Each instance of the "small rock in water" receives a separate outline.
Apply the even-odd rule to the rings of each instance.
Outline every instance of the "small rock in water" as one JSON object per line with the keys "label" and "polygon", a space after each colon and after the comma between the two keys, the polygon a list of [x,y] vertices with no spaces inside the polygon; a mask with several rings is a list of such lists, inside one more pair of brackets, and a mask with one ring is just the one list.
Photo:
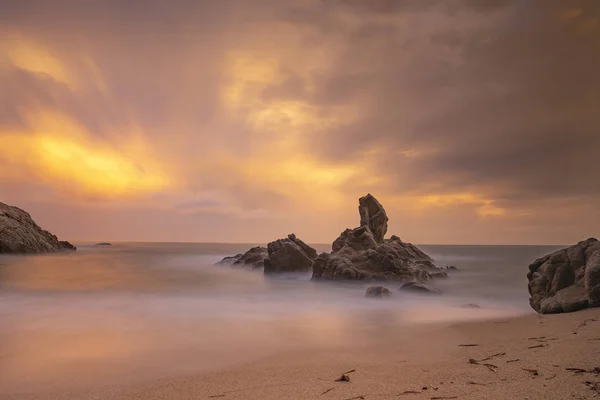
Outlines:
{"label": "small rock in water", "polygon": [[446,266],[446,270],[449,270],[456,271],[459,269],[455,266],[451,265],[450,266]]}
{"label": "small rock in water", "polygon": [[365,297],[372,298],[379,298],[388,297],[392,294],[388,288],[381,286],[372,286],[367,288],[365,295]]}
{"label": "small rock in water", "polygon": [[416,281],[412,281],[404,284],[399,288],[399,290],[415,292],[438,294],[442,292],[439,289],[429,286],[423,282]]}
{"label": "small rock in water", "polygon": [[471,303],[467,304],[465,304],[460,307],[463,308],[477,309],[482,308],[479,305]]}
{"label": "small rock in water", "polygon": [[112,246],[112,244],[107,242],[99,242],[101,243],[97,243],[96,246]]}

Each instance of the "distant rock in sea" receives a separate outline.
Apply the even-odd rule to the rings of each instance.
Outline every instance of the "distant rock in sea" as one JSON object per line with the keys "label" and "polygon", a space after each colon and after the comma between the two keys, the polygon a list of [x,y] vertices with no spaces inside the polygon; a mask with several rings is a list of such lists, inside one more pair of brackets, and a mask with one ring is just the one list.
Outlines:
{"label": "distant rock in sea", "polygon": [[102,242],[95,244],[95,246],[112,246],[112,244],[107,242]]}
{"label": "distant rock in sea", "polygon": [[353,229],[347,229],[332,243],[332,253],[321,253],[316,259],[313,265],[313,279],[334,280],[368,280],[391,281],[422,281],[434,278],[447,276],[445,270],[436,267],[431,258],[414,245],[403,241],[397,236],[393,235],[388,239],[384,239],[387,229],[388,218],[383,207],[370,193],[359,199],[360,226]]}
{"label": "distant rock in sea", "polygon": [[570,312],[590,307],[600,307],[600,242],[593,237],[570,247],[559,250],[535,261],[529,266],[528,281],[528,287],[530,295],[530,303],[533,309],[542,314]]}
{"label": "distant rock in sea", "polygon": [[59,241],[57,237],[49,232],[40,228],[32,219],[28,213],[19,208],[5,204],[0,202],[0,253],[36,253],[51,252],[67,250],[76,250],[76,247],[66,241]]}
{"label": "distant rock in sea", "polygon": [[217,263],[217,265],[222,265],[249,266],[253,268],[260,268],[264,267],[264,261],[268,256],[268,252],[267,248],[263,247],[253,247],[245,253],[241,254],[241,253],[234,256],[226,257],[224,259]]}
{"label": "distant rock in sea", "polygon": [[268,256],[264,261],[264,273],[269,274],[285,272],[296,272],[311,271],[313,263],[317,256],[316,250],[306,244],[292,233],[287,238],[279,239],[268,244]]}

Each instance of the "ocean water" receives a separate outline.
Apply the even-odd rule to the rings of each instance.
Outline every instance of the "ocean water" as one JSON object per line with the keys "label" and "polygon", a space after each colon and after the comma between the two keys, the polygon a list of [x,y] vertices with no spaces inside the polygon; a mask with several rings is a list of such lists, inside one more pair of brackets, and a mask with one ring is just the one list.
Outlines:
{"label": "ocean water", "polygon": [[[433,284],[442,291],[442,295],[422,295],[400,292],[394,284],[386,285],[394,292],[390,299],[365,299],[366,283],[312,282],[309,274],[296,274],[270,278],[255,270],[214,265],[223,257],[246,251],[253,244],[121,243],[115,243],[110,248],[78,243],[78,252],[28,256],[0,256],[0,390],[21,391],[52,390],[67,387],[137,382],[160,376],[189,374],[226,368],[292,350],[327,348],[353,343],[368,343],[378,338],[373,333],[381,330],[435,323],[448,323],[479,319],[502,318],[530,313],[526,276],[528,264],[537,258],[555,250],[558,246],[420,246],[439,266],[456,265],[460,270]],[[329,251],[329,245],[316,245],[318,251]],[[464,304],[478,304],[480,309],[464,308]]]}

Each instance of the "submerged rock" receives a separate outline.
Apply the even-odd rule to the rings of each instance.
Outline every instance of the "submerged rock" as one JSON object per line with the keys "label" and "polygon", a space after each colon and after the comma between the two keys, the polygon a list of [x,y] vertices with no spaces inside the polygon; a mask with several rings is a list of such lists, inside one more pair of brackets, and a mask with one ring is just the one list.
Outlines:
{"label": "submerged rock", "polygon": [[59,241],[57,237],[49,232],[40,228],[33,220],[29,214],[23,210],[0,202],[0,253],[36,253],[51,252],[67,250],[76,250],[76,247],[66,241]]}
{"label": "submerged rock", "polygon": [[460,307],[462,308],[477,309],[481,308],[478,304],[470,303],[468,304],[464,304]]}
{"label": "submerged rock", "polygon": [[387,230],[387,223],[388,219],[382,206],[371,194],[359,199],[360,226],[353,229],[347,229],[332,243],[332,253],[321,253],[316,259],[313,265],[313,279],[321,279],[336,280],[340,279],[361,280],[381,280],[385,281],[396,280],[402,281],[427,280],[433,277],[446,277],[445,271],[436,267],[431,258],[415,246],[409,243],[403,242],[399,237],[394,235],[388,239],[383,238]]}
{"label": "submerged rock", "polygon": [[365,297],[372,298],[380,298],[387,297],[391,296],[391,293],[389,289],[383,286],[371,286],[366,289]]}
{"label": "submerged rock", "polygon": [[399,290],[406,291],[422,293],[438,294],[442,292],[439,289],[432,287],[423,282],[417,281],[410,281],[412,282],[407,282],[400,287]]}
{"label": "submerged rock", "polygon": [[268,274],[284,272],[298,272],[309,271],[312,269],[314,260],[317,256],[316,250],[309,246],[293,234],[289,234],[287,238],[279,239],[268,244],[267,248],[268,252],[268,256],[264,261],[264,273]]}
{"label": "submerged rock", "polygon": [[107,242],[102,242],[95,244],[95,246],[112,246],[112,244]]}
{"label": "submerged rock", "polygon": [[249,266],[253,268],[260,268],[264,267],[264,260],[268,257],[268,252],[267,248],[258,246],[250,249],[245,253],[241,253],[234,256],[226,257],[216,264],[221,265]]}
{"label": "submerged rock", "polygon": [[539,313],[558,313],[575,311],[589,307],[600,307],[600,242],[593,237],[570,247],[560,250],[534,261],[529,267],[529,271],[527,275],[530,298],[530,306]]}

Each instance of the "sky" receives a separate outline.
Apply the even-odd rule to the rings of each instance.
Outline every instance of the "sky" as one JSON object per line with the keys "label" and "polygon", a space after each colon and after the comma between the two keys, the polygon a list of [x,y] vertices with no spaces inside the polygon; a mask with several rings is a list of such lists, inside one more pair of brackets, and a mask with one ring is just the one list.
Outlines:
{"label": "sky", "polygon": [[407,242],[435,244],[569,244],[600,233],[600,0],[204,0],[0,0],[0,201],[26,209],[40,225],[67,240],[185,241],[265,243],[293,232],[310,243],[331,243],[345,228],[358,226],[358,198],[370,192],[381,201],[390,219],[388,234],[396,234]]}

